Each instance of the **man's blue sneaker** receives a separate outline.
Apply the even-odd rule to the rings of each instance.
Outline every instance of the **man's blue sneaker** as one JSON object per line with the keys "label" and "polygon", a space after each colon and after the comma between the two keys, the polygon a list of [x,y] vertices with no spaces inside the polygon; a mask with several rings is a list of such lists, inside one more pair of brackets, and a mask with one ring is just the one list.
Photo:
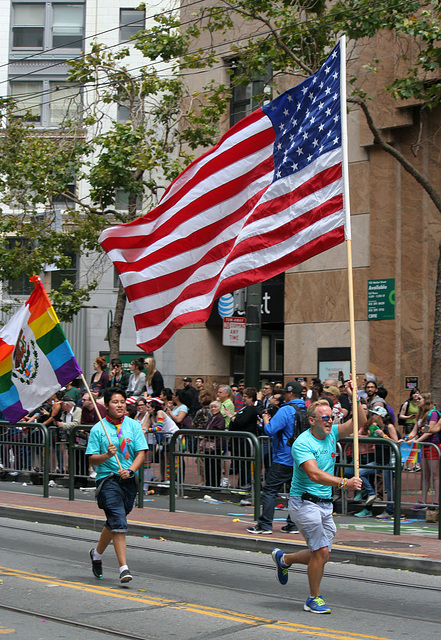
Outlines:
{"label": "man's blue sneaker", "polygon": [[284,555],[283,551],[277,548],[272,551],[272,556],[273,560],[276,565],[276,575],[277,579],[282,585],[286,585],[288,581],[288,567],[282,563],[282,559]]}
{"label": "man's blue sneaker", "polygon": [[331,614],[331,608],[326,604],[321,596],[316,597],[309,597],[303,607],[304,610],[307,611],[318,614]]}

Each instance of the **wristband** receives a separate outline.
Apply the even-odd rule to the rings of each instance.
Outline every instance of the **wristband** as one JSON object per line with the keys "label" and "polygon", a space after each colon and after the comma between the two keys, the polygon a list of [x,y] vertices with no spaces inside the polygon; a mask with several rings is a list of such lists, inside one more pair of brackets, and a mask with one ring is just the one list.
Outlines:
{"label": "wristband", "polygon": [[338,485],[338,488],[341,489],[345,490],[347,486],[348,480],[347,478],[342,478]]}
{"label": "wristband", "polygon": [[129,469],[131,468],[127,469],[129,474],[130,479],[131,478],[133,477],[135,472],[134,473],[133,469]]}

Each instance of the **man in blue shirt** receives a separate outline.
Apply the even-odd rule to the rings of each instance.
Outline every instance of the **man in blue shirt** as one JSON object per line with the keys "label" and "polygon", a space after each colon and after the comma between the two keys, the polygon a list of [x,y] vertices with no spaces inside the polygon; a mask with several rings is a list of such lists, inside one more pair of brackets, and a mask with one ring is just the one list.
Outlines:
{"label": "man in blue shirt", "polygon": [[[285,401],[271,419],[267,411],[262,414],[265,434],[272,437],[272,464],[265,476],[265,482],[262,492],[261,503],[262,509],[256,525],[247,528],[248,532],[261,535],[268,535],[272,533],[272,528],[277,496],[284,483],[291,482],[293,470],[293,460],[289,441],[294,435],[296,407],[304,409],[305,404],[301,396],[303,388],[299,381],[288,382],[285,388]],[[298,529],[288,515],[287,524],[280,529],[284,533],[298,533]]]}
{"label": "man in blue shirt", "polygon": [[[334,475],[336,450],[337,441],[351,435],[353,430],[352,420],[339,424],[333,424],[331,407],[325,399],[312,403],[308,408],[308,416],[310,428],[299,436],[293,444],[292,453],[294,460],[294,470],[290,493],[289,506],[290,514],[306,541],[308,548],[294,553],[285,553],[279,549],[274,549],[272,555],[276,568],[277,579],[284,585],[288,582],[288,568],[293,564],[307,565],[310,595],[303,607],[305,611],[321,614],[331,613],[330,607],[326,605],[320,594],[320,585],[325,564],[328,560],[336,530],[333,518],[332,487],[343,489],[360,490],[362,485],[361,478],[339,478]],[[358,404],[358,418],[360,428],[366,420],[362,407]]]}
{"label": "man in blue shirt", "polygon": [[133,579],[126,560],[126,547],[127,515],[132,510],[137,491],[137,471],[144,465],[145,453],[148,448],[140,423],[126,416],[126,397],[123,389],[109,388],[104,391],[104,403],[108,412],[103,420],[110,442],[100,421],[91,430],[86,453],[90,458],[90,465],[96,466],[96,494],[98,506],[105,511],[106,521],[96,548],[90,551],[93,575],[98,579],[102,579],[102,555],[112,540],[120,568],[120,583],[126,583]]}

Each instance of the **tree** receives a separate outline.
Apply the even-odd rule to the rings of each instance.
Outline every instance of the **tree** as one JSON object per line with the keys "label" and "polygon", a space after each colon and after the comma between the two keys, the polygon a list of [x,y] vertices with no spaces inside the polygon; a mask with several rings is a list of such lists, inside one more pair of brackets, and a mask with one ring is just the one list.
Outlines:
{"label": "tree", "polygon": [[[31,113],[24,114],[19,104],[7,98],[0,102],[3,127],[0,132],[0,200],[5,208],[0,217],[0,276],[3,283],[43,272],[47,263],[61,269],[69,265],[71,251],[86,256],[94,256],[89,274],[81,285],[64,280],[61,288],[50,293],[61,320],[71,320],[97,286],[106,259],[98,244],[99,233],[107,226],[129,221],[140,215],[139,202],[145,212],[156,204],[164,189],[192,159],[195,147],[212,145],[218,133],[217,123],[226,106],[229,95],[227,87],[219,86],[210,90],[202,101],[199,95],[189,95],[184,78],[180,73],[181,64],[192,67],[215,64],[216,60],[202,53],[187,54],[191,29],[186,36],[178,30],[179,23],[173,13],[157,17],[157,23],[152,29],[140,32],[132,47],[122,47],[113,51],[96,42],[78,59],[69,62],[71,87],[82,87],[82,106],[72,117],[72,109],[56,131],[42,131],[35,126]],[[120,283],[109,341],[111,358],[119,355],[119,342],[126,299],[124,290]],[[127,211],[116,208],[117,190],[124,191],[128,198]],[[141,52],[145,59],[141,68],[131,70],[133,51]],[[64,199],[67,206],[60,221],[54,205],[54,197]],[[118,122],[114,118],[116,107],[124,108],[125,120]],[[82,186],[80,193],[69,188],[73,180]]]}
{"label": "tree", "polygon": [[[412,154],[417,155],[421,140],[417,139],[407,153],[392,139],[386,135],[379,110],[369,94],[369,86],[382,68],[383,59],[372,57],[364,64],[351,64],[353,53],[358,55],[368,48],[373,39],[380,36],[392,39],[396,58],[395,77],[382,88],[385,96],[405,106],[410,103],[421,113],[430,112],[439,106],[441,97],[441,62],[440,33],[441,3],[422,0],[341,0],[330,3],[323,0],[280,0],[276,3],[266,0],[221,0],[213,6],[203,7],[197,18],[200,29],[226,34],[217,40],[217,46],[229,47],[229,52],[241,62],[232,79],[233,85],[247,85],[253,77],[264,76],[270,65],[272,70],[271,84],[276,91],[286,87],[286,79],[290,78],[290,85],[315,72],[323,62],[338,38],[345,32],[349,40],[348,78],[352,90],[348,97],[348,103],[362,111],[372,135],[374,145],[393,157],[417,182],[430,198],[437,210],[441,213],[441,194],[425,172],[420,170],[412,160]],[[441,403],[441,247],[440,243],[436,296],[431,371],[431,387],[436,403]],[[436,140],[424,141],[436,148]]]}

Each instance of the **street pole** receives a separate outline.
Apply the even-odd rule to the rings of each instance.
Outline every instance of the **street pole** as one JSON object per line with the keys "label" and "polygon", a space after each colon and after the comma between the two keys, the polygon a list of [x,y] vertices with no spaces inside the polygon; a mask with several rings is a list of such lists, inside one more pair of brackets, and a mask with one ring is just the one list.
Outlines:
{"label": "street pole", "polygon": [[261,343],[261,283],[250,285],[247,289],[246,316],[245,356],[244,369],[244,379],[245,387],[251,387],[260,388]]}

